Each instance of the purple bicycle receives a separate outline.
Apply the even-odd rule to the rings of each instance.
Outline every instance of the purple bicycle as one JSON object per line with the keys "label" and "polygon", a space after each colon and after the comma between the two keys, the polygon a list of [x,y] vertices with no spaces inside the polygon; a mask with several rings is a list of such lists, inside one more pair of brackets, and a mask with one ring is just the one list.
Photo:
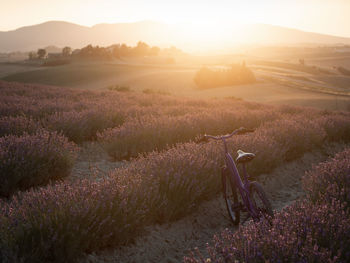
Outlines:
{"label": "purple bicycle", "polygon": [[[217,136],[205,135],[197,142],[208,142],[209,139],[218,140],[222,140],[224,147],[225,161],[225,165],[222,169],[222,178],[223,192],[226,203],[226,207],[233,224],[238,225],[240,221],[240,212],[248,212],[247,220],[250,217],[256,222],[263,218],[265,218],[272,225],[273,212],[271,204],[267,197],[267,196],[262,187],[258,182],[249,180],[250,178],[246,170],[246,164],[255,158],[255,154],[251,153],[247,153],[240,150],[237,151],[238,155],[235,162],[242,165],[243,177],[243,182],[236,165],[232,157],[228,151],[226,140],[234,135],[239,135],[255,131],[244,128],[239,128],[230,134],[222,136]],[[239,194],[238,198],[237,189]]]}

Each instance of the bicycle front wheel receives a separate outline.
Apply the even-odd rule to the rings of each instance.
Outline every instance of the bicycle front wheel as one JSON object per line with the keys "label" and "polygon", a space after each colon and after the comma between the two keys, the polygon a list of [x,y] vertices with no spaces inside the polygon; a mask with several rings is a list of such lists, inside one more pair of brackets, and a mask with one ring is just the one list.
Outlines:
{"label": "bicycle front wheel", "polygon": [[268,220],[270,224],[272,223],[273,213],[272,207],[270,202],[262,186],[257,182],[251,182],[250,185],[250,198],[257,213],[259,217],[259,218],[263,217]]}
{"label": "bicycle front wheel", "polygon": [[234,225],[238,225],[240,221],[240,205],[237,194],[237,189],[234,182],[233,183],[233,179],[227,171],[228,170],[224,169],[222,174],[223,178],[222,177],[224,197],[226,203],[226,207],[231,220],[232,221]]}

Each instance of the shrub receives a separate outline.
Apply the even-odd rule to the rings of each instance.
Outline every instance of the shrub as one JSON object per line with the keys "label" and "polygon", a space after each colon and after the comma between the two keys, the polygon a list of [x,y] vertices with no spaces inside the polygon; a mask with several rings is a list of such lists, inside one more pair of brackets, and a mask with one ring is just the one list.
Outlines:
{"label": "shrub", "polygon": [[[118,169],[113,172],[119,176],[140,178],[141,183],[148,194],[144,199],[149,200],[148,205],[153,213],[153,221],[160,222],[177,219],[188,212],[191,208],[200,202],[211,197],[220,190],[220,168],[223,164],[222,146],[221,143],[212,142],[204,145],[198,145],[191,143],[179,144],[174,147],[162,152],[153,152],[130,162],[128,167]],[[258,176],[259,174],[269,172],[283,162],[289,147],[295,147],[291,144],[284,148],[284,141],[293,140],[298,147],[298,142],[305,143],[311,147],[311,143],[315,142],[314,148],[319,145],[319,141],[312,137],[321,138],[317,136],[321,130],[317,129],[313,132],[297,132],[289,139],[290,134],[286,131],[294,129],[304,129],[303,125],[298,125],[294,122],[284,121],[279,121],[275,126],[266,124],[256,130],[254,134],[242,136],[236,136],[231,140],[228,141],[230,151],[234,157],[238,149],[255,152],[257,156],[254,160],[248,167],[250,173],[254,176]],[[280,133],[275,127],[285,126],[285,130],[276,141],[274,134]],[[297,147],[299,154],[302,150],[307,151],[309,148],[303,146],[300,150]],[[275,129],[274,133],[270,130]]]}
{"label": "shrub", "polygon": [[41,65],[44,66],[59,66],[69,64],[71,63],[71,60],[69,59],[48,59],[50,60],[45,60],[43,64]]}
{"label": "shrub", "polygon": [[159,90],[149,89],[144,89],[142,92],[145,94],[154,94],[167,95],[171,95],[170,92],[166,91]]}
{"label": "shrub", "polygon": [[42,130],[33,135],[25,134],[19,137],[11,135],[0,138],[0,196],[8,196],[18,189],[24,190],[34,186],[46,184],[51,180],[62,178],[68,175],[73,164],[75,147],[70,143],[68,143],[66,138],[55,133],[51,133]]}
{"label": "shrub", "polygon": [[11,116],[8,116],[4,117],[0,117],[0,137],[7,135],[22,135],[25,133],[32,134],[34,133],[41,128],[41,125],[30,117],[20,116],[13,117]]}
{"label": "shrub", "polygon": [[350,141],[350,120],[349,115],[341,114],[329,114],[331,115],[321,117],[319,120],[320,123],[324,129],[326,131],[328,140],[333,141]]}
{"label": "shrub", "polygon": [[0,202],[0,237],[0,255],[3,261],[14,262],[75,262],[82,253],[104,248],[108,246],[126,244],[130,241],[143,225],[143,214],[146,212],[142,209],[144,200],[137,200],[137,190],[133,187],[125,188],[122,180],[114,177],[98,182],[84,181],[78,181],[73,184],[66,182],[37,189],[17,195],[9,202]]}
{"label": "shrub", "polygon": [[[223,161],[221,144],[214,142],[202,145],[197,145],[193,143],[180,144],[175,147],[159,153],[153,152],[146,156],[133,160],[126,166],[118,169],[106,179],[99,182],[79,181],[70,186],[66,183],[52,185],[15,196],[11,201],[1,204],[2,212],[0,218],[2,227],[0,235],[7,238],[0,245],[8,257],[26,261],[72,261],[83,252],[95,251],[107,246],[123,244],[130,241],[145,224],[175,220],[191,211],[198,203],[215,195],[221,187],[219,171]],[[278,152],[269,157],[279,159],[278,150],[282,149],[274,144],[272,138],[263,136],[263,128],[259,128],[253,135],[239,136],[229,141],[229,148],[233,151],[237,150],[237,145],[253,145],[259,153],[268,152],[272,149]],[[280,162],[273,161],[267,167],[271,169]],[[256,142],[251,140],[256,137]]]}
{"label": "shrub", "polygon": [[273,120],[280,117],[279,114],[268,110],[262,111],[257,110],[243,111],[223,111],[214,109],[210,111],[205,111],[195,114],[189,114],[182,116],[147,116],[140,118],[131,118],[119,127],[108,129],[98,134],[97,137],[111,157],[118,160],[127,159],[131,157],[135,157],[140,153],[149,152],[155,150],[162,150],[177,143],[184,142],[194,139],[197,135],[206,133],[213,134],[221,134],[230,132],[237,128],[244,126],[250,128],[255,128],[267,121]]}
{"label": "shrub", "polygon": [[350,258],[348,251],[350,244],[350,214],[344,210],[344,206],[339,201],[333,200],[332,205],[324,204],[315,205],[307,202],[297,202],[288,207],[276,215],[272,226],[262,222],[256,224],[252,223],[239,228],[236,232],[228,230],[223,231],[219,236],[215,236],[213,240],[214,244],[208,247],[209,258],[205,260],[200,253],[185,258],[184,262],[188,263],[207,262],[227,262],[225,263],[243,262],[348,262]]}
{"label": "shrub", "polygon": [[111,91],[126,92],[130,92],[131,90],[129,86],[123,86],[115,85],[113,86],[114,85],[106,87],[109,88],[107,89]]}
{"label": "shrub", "polygon": [[[92,138],[99,132],[98,139],[112,148],[111,152],[121,159],[127,156],[135,156],[143,152],[150,152],[132,160],[125,166],[117,169],[106,178],[97,182],[79,181],[72,184],[64,183],[50,185],[14,195],[11,200],[0,201],[0,258],[13,262],[73,261],[83,252],[95,251],[110,246],[128,243],[147,224],[176,220],[189,212],[202,201],[213,197],[220,189],[220,168],[223,163],[221,143],[212,142],[200,146],[190,142],[178,144],[192,139],[202,133],[223,134],[241,126],[258,129],[253,134],[234,137],[228,141],[230,151],[235,157],[235,151],[239,149],[256,153],[256,158],[248,167],[253,176],[268,172],[286,160],[296,158],[306,151],[321,146],[325,138],[332,138],[324,131],[325,119],[333,115],[314,110],[302,110],[292,107],[274,107],[234,100],[200,100],[163,96],[156,94],[79,91],[15,84],[4,84],[0,81],[0,95],[10,99],[0,102],[0,114],[18,115],[20,111],[52,130],[66,134],[71,140],[82,141]],[[6,169],[13,174],[15,189],[22,189],[18,184],[28,185],[32,183],[45,184],[51,179],[60,178],[65,170],[68,175],[72,157],[72,144],[55,132],[42,132],[32,135],[25,134],[20,137],[7,136],[0,139],[4,145],[11,145],[8,150],[1,146],[1,165],[8,164],[0,178],[8,179]],[[309,203],[301,203],[297,216],[304,216],[303,211],[320,215],[335,214],[344,207],[336,201],[332,201],[334,206],[329,210],[317,203],[318,211],[310,210]],[[339,226],[332,227],[330,236],[334,237],[342,231],[346,231],[344,217],[339,215]],[[318,225],[311,215],[311,219],[297,218],[295,225]],[[333,249],[325,243],[319,253],[326,257],[333,257]],[[302,235],[303,254],[311,246]],[[312,226],[307,234],[315,239],[318,235]],[[282,214],[280,226],[294,223],[283,219]],[[344,126],[344,131],[334,135],[346,138],[347,134]],[[341,250],[348,242],[344,239],[341,244],[335,243]],[[337,114],[342,118],[349,119],[347,114]],[[310,251],[310,259],[316,258],[315,253]],[[329,221],[322,221],[323,226],[328,226]],[[120,124],[125,118],[125,122],[119,127],[113,127]],[[294,231],[291,226],[285,231]],[[287,211],[286,217],[293,216]],[[286,244],[283,249],[289,250]]]}
{"label": "shrub", "polygon": [[345,202],[350,206],[350,149],[347,149],[342,152],[338,153],[334,158],[327,161],[316,166],[309,172],[307,172],[303,179],[303,186],[307,194],[309,199],[313,202],[317,202],[322,199],[325,202],[335,199]]}
{"label": "shrub", "polygon": [[208,67],[203,67],[195,74],[194,81],[198,87],[202,89],[220,87],[220,86],[231,85],[254,83],[256,80],[254,75],[252,71],[244,65],[232,64],[230,69],[224,70],[220,70],[216,71],[206,68]]}
{"label": "shrub", "polygon": [[242,226],[235,232],[228,230],[223,231],[220,235],[214,237],[213,244],[207,247],[209,258],[205,259],[201,253],[197,252],[197,256],[193,254],[183,260],[187,263],[204,262],[321,262],[348,262],[350,258],[349,248],[350,244],[350,212],[349,208],[350,194],[350,149],[347,149],[326,162],[314,167],[310,172],[306,173],[303,179],[304,188],[307,192],[307,199],[296,202],[275,215],[272,226],[263,220],[256,224],[252,222],[246,226]]}
{"label": "shrub", "polygon": [[140,180],[140,184],[144,190],[144,195],[142,199],[147,200],[147,205],[149,212],[147,215],[148,221],[160,223],[177,219],[185,214],[199,202],[213,196],[220,188],[220,181],[218,177],[221,163],[221,155],[220,148],[207,145],[200,147],[192,143],[186,143],[159,153],[153,152],[145,157],[141,157],[136,160],[131,162],[127,167],[115,170],[114,175],[129,178],[131,176]]}
{"label": "shrub", "polygon": [[294,118],[290,118],[286,120],[278,120],[274,122],[271,122],[264,124],[265,129],[264,130],[265,136],[273,138],[279,145],[284,152],[282,158],[282,159],[287,161],[292,160],[299,157],[306,152],[311,150],[314,148],[320,147],[326,138],[326,134],[323,129],[321,125],[318,121],[310,120],[301,116]]}
{"label": "shrub", "polygon": [[48,117],[45,123],[46,128],[53,131],[57,131],[61,133],[74,142],[79,143],[96,138],[96,133],[105,129],[111,127],[117,126],[123,123],[124,119],[123,115],[117,112],[108,112],[102,109],[93,109],[91,110],[86,110],[79,112],[74,111],[58,113],[52,115]]}

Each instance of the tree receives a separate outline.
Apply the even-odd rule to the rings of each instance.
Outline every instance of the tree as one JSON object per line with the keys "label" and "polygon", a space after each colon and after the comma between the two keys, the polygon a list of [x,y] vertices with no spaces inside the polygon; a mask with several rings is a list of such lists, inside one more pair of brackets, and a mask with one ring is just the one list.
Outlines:
{"label": "tree", "polygon": [[148,54],[150,47],[145,43],[141,41],[139,41],[136,47],[133,48],[133,52],[135,56],[144,56],[148,55]]}
{"label": "tree", "polygon": [[72,51],[71,47],[67,46],[63,48],[62,51],[62,56],[67,57],[71,55]]}
{"label": "tree", "polygon": [[160,48],[155,46],[151,48],[149,52],[149,55],[152,56],[158,56],[159,52],[160,52]]}
{"label": "tree", "polygon": [[112,56],[116,58],[120,58],[120,44],[114,44],[116,45],[112,45],[111,48]]}
{"label": "tree", "polygon": [[130,49],[126,44],[122,44],[120,47],[119,52],[120,56],[126,56],[130,55]]}
{"label": "tree", "polygon": [[46,54],[46,50],[44,49],[38,49],[37,54],[39,59],[41,59],[45,58]]}
{"label": "tree", "polygon": [[93,51],[94,49],[92,45],[90,44],[80,50],[79,55],[79,56],[87,58],[87,57],[91,57],[93,55]]}
{"label": "tree", "polygon": [[29,60],[33,60],[37,58],[37,54],[34,52],[29,52],[28,55]]}

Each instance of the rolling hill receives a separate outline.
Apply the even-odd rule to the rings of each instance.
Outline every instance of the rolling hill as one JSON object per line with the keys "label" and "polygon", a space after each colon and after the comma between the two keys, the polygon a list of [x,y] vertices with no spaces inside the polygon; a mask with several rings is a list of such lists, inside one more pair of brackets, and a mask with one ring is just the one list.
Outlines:
{"label": "rolling hill", "polygon": [[[79,48],[89,44],[105,46],[116,43],[124,43],[132,45],[141,40],[153,45],[164,46],[174,45],[187,51],[192,51],[199,46],[210,49],[213,48],[203,41],[198,40],[194,42],[188,39],[188,35],[184,34],[183,28],[152,21],[145,21],[133,23],[100,24],[90,27],[83,26],[71,23],[60,21],[50,21],[41,24],[23,27],[12,31],[0,32],[0,52],[23,51],[35,50],[40,47],[44,47],[49,45],[53,45],[61,47],[66,46],[70,46],[74,48]],[[290,45],[302,43],[315,44],[350,44],[350,38],[339,37],[314,33],[306,32],[299,30],[263,24],[246,25],[238,31],[232,29],[232,32],[225,32],[225,37],[217,41],[222,44],[222,48],[227,48],[236,44],[286,44]],[[211,35],[208,31],[208,39]]]}

